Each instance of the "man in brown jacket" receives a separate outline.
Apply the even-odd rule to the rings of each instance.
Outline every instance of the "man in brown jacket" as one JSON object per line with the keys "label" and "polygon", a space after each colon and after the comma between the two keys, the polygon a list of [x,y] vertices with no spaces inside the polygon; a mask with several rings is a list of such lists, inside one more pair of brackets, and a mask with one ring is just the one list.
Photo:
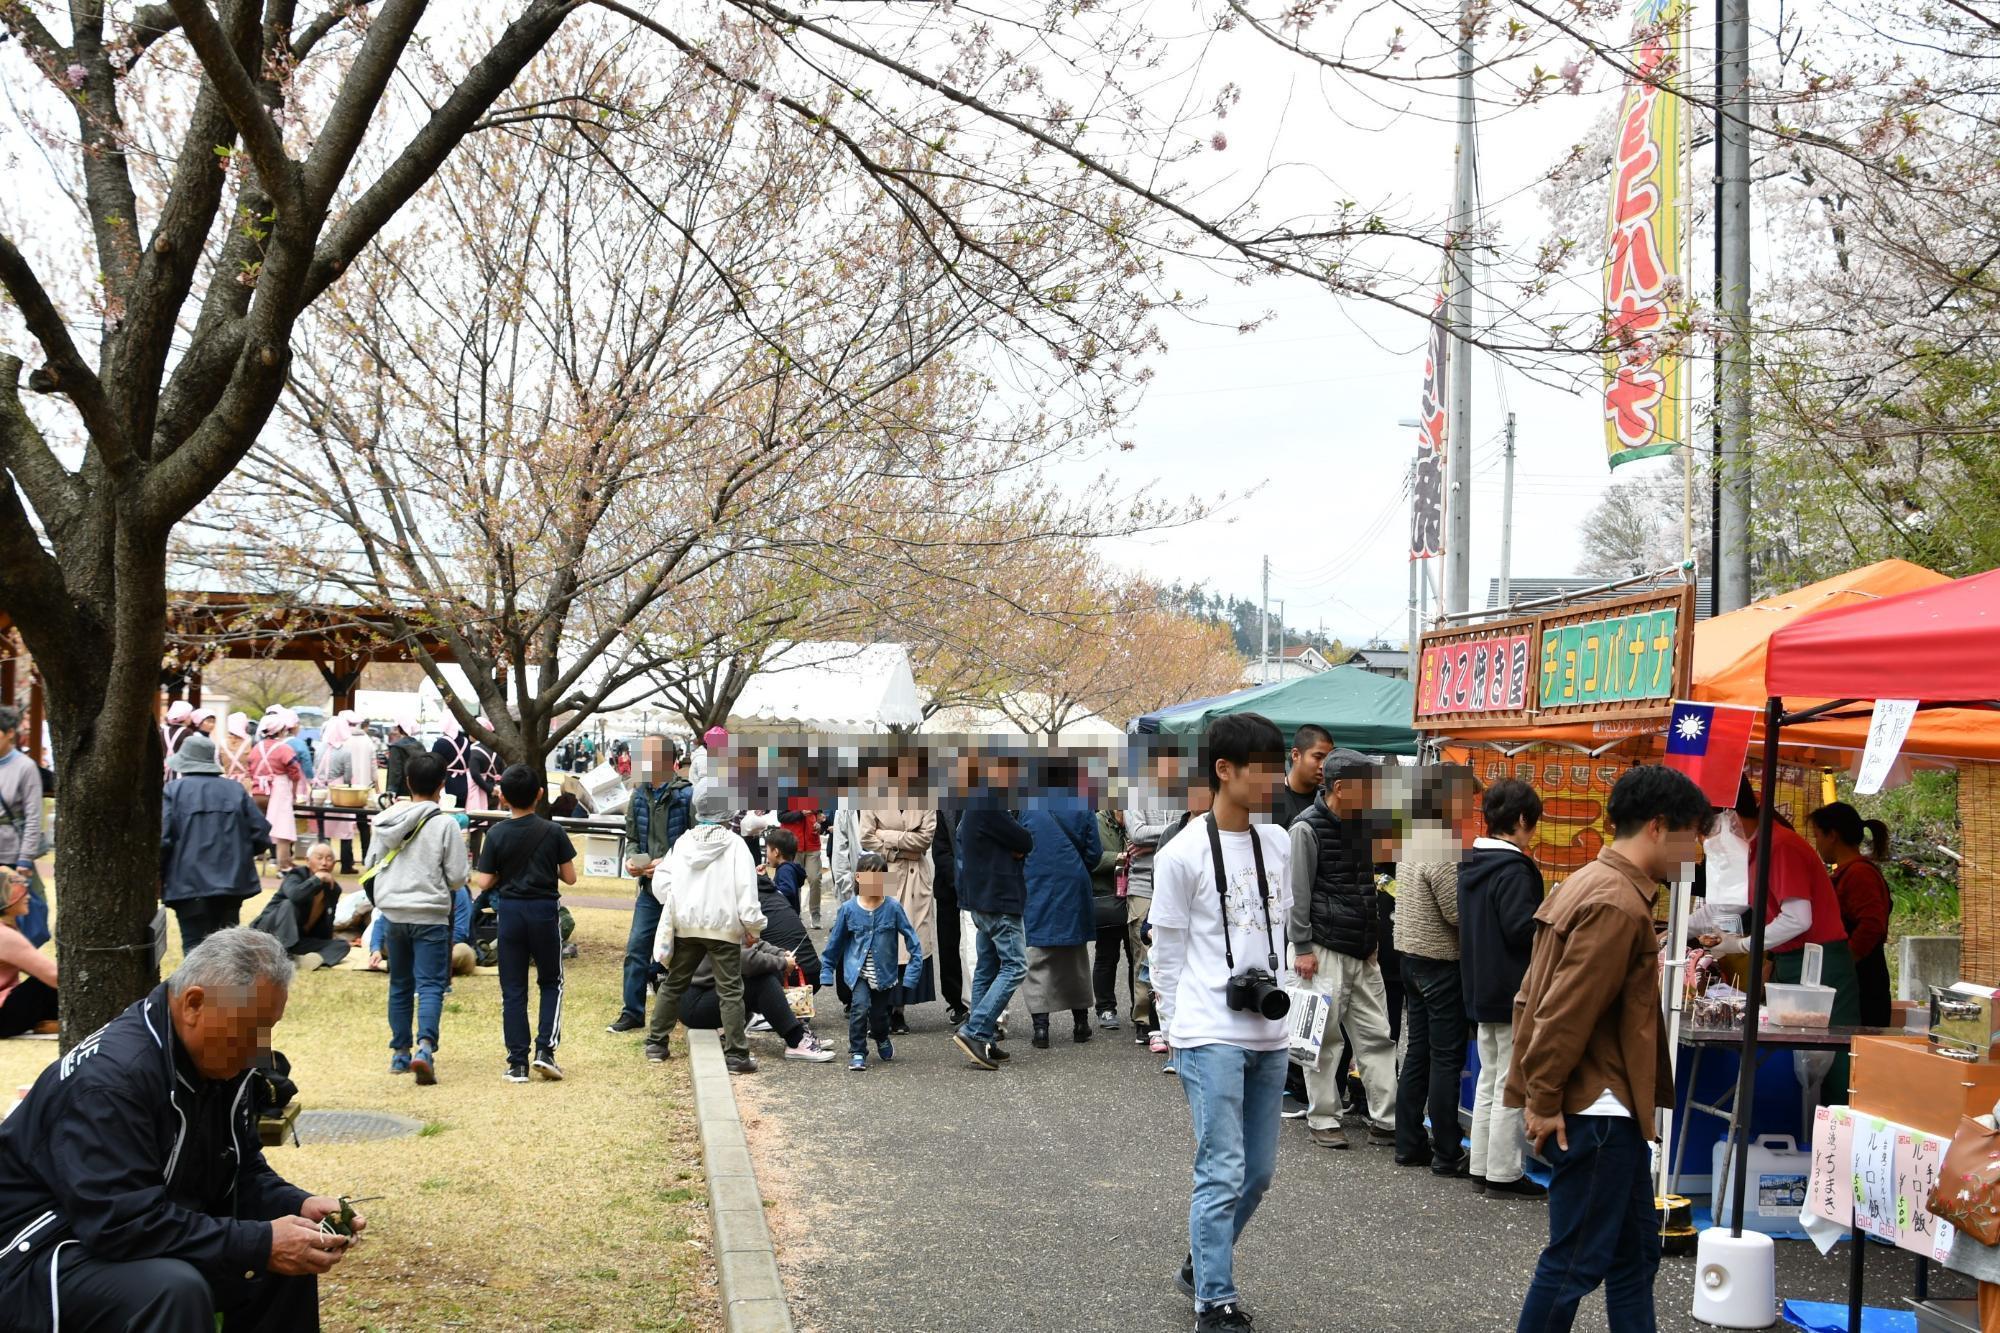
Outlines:
{"label": "man in brown jacket", "polygon": [[1609,797],[1607,815],[1615,842],[1548,896],[1536,915],[1536,934],[1528,972],[1514,1004],[1514,1057],[1503,1096],[1506,1105],[1523,1107],[1526,1133],[1553,1171],[1548,1197],[1550,1236],[1527,1294],[1516,1333],[1568,1333],[1583,1296],[1603,1284],[1610,1333],[1655,1333],[1653,1285],[1661,1257],[1646,1144],[1655,1137],[1654,1108],[1672,1105],[1673,1083],[1662,1026],[1654,905],[1660,885],[1689,877],[1714,812],[1699,787],[1682,773],[1659,766],[1640,766],[1623,775]]}

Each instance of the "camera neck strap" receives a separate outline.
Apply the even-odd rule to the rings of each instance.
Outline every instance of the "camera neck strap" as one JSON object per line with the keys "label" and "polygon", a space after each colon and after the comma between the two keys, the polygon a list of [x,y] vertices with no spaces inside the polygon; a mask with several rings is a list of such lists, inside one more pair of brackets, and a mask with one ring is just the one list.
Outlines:
{"label": "camera neck strap", "polygon": [[[1212,812],[1204,817],[1213,860],[1215,879],[1223,928],[1226,965],[1233,975],[1235,968],[1229,922],[1228,879],[1217,822]],[[1274,976],[1279,972],[1279,965],[1275,944],[1275,935],[1270,910],[1270,898],[1260,838],[1254,825],[1250,830],[1250,839],[1267,931],[1268,967]]]}

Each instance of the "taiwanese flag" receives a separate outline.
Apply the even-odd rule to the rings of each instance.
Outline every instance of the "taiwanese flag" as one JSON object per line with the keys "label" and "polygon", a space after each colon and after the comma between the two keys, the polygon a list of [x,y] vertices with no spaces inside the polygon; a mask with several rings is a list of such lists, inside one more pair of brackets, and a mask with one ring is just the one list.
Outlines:
{"label": "taiwanese flag", "polygon": [[1728,808],[1735,802],[1753,728],[1760,712],[1753,707],[1674,701],[1667,736],[1665,764],[1688,775],[1698,784],[1714,806]]}

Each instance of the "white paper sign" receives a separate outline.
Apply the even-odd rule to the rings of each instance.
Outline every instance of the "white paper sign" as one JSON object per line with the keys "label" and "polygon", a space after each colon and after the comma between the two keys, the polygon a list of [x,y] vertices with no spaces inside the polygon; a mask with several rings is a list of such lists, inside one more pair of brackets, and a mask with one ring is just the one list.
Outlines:
{"label": "white paper sign", "polygon": [[1880,791],[1902,746],[1917,708],[1917,700],[1878,699],[1875,704],[1865,749],[1855,786],[1856,794],[1871,795]]}
{"label": "white paper sign", "polygon": [[1897,1232],[1895,1145],[1896,1128],[1879,1118],[1857,1121],[1854,1133],[1853,1166],[1856,1222],[1863,1231],[1894,1242]]}

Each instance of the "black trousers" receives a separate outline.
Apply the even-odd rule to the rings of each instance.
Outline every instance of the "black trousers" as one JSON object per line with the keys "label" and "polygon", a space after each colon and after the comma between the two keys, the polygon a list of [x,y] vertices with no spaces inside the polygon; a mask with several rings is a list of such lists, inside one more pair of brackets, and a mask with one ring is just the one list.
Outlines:
{"label": "black trousers", "polygon": [[961,916],[956,895],[954,891],[948,894],[938,894],[934,907],[934,916],[938,947],[938,983],[941,996],[951,1009],[965,1008],[961,926]]}
{"label": "black trousers", "polygon": [[234,1291],[220,1296],[190,1263],[169,1258],[117,1261],[80,1254],[73,1244],[57,1255],[56,1326],[66,1333],[215,1333],[215,1314],[222,1313],[229,1333],[308,1333],[320,1329],[316,1277],[286,1277],[265,1273],[253,1282],[232,1284]]}
{"label": "black trousers", "polygon": [[[746,1013],[761,1015],[788,1046],[794,1046],[805,1031],[804,1024],[791,1012],[780,978],[770,973],[753,977],[745,977],[743,982]],[[719,994],[714,984],[704,986],[690,986],[682,995],[678,1008],[681,1023],[690,1030],[719,1030],[723,1027]]]}
{"label": "black trousers", "polygon": [[[1443,1170],[1456,1166],[1464,1155],[1459,1117],[1461,1075],[1465,1064],[1467,1023],[1458,961],[1402,955],[1403,990],[1407,1003],[1405,1025],[1407,1044],[1399,1077],[1396,1116],[1396,1156],[1404,1162],[1429,1156],[1432,1165]],[[1431,1123],[1428,1133],[1423,1120],[1427,1112]]]}
{"label": "black trousers", "polygon": [[4,1001],[0,1001],[0,1038],[14,1037],[31,1030],[39,1023],[56,1020],[58,1016],[58,994],[56,989],[32,977],[22,977],[17,985],[7,992]]}
{"label": "black trousers", "polygon": [[512,899],[495,897],[498,926],[497,959],[503,1010],[503,1033],[509,1065],[528,1064],[527,984],[529,964],[534,965],[540,1001],[534,1048],[537,1054],[552,1053],[559,1044],[564,977],[558,903],[552,899]]}
{"label": "black trousers", "polygon": [[1117,922],[1097,927],[1093,965],[1093,989],[1096,1009],[1116,1012],[1118,1008],[1118,984],[1121,956],[1125,961],[1124,971],[1129,995],[1133,973],[1138,961],[1131,953],[1131,941],[1125,916],[1121,913]]}
{"label": "black trousers", "polygon": [[210,935],[218,931],[239,925],[243,899],[231,897],[210,897],[171,904],[177,919],[184,956]]}

